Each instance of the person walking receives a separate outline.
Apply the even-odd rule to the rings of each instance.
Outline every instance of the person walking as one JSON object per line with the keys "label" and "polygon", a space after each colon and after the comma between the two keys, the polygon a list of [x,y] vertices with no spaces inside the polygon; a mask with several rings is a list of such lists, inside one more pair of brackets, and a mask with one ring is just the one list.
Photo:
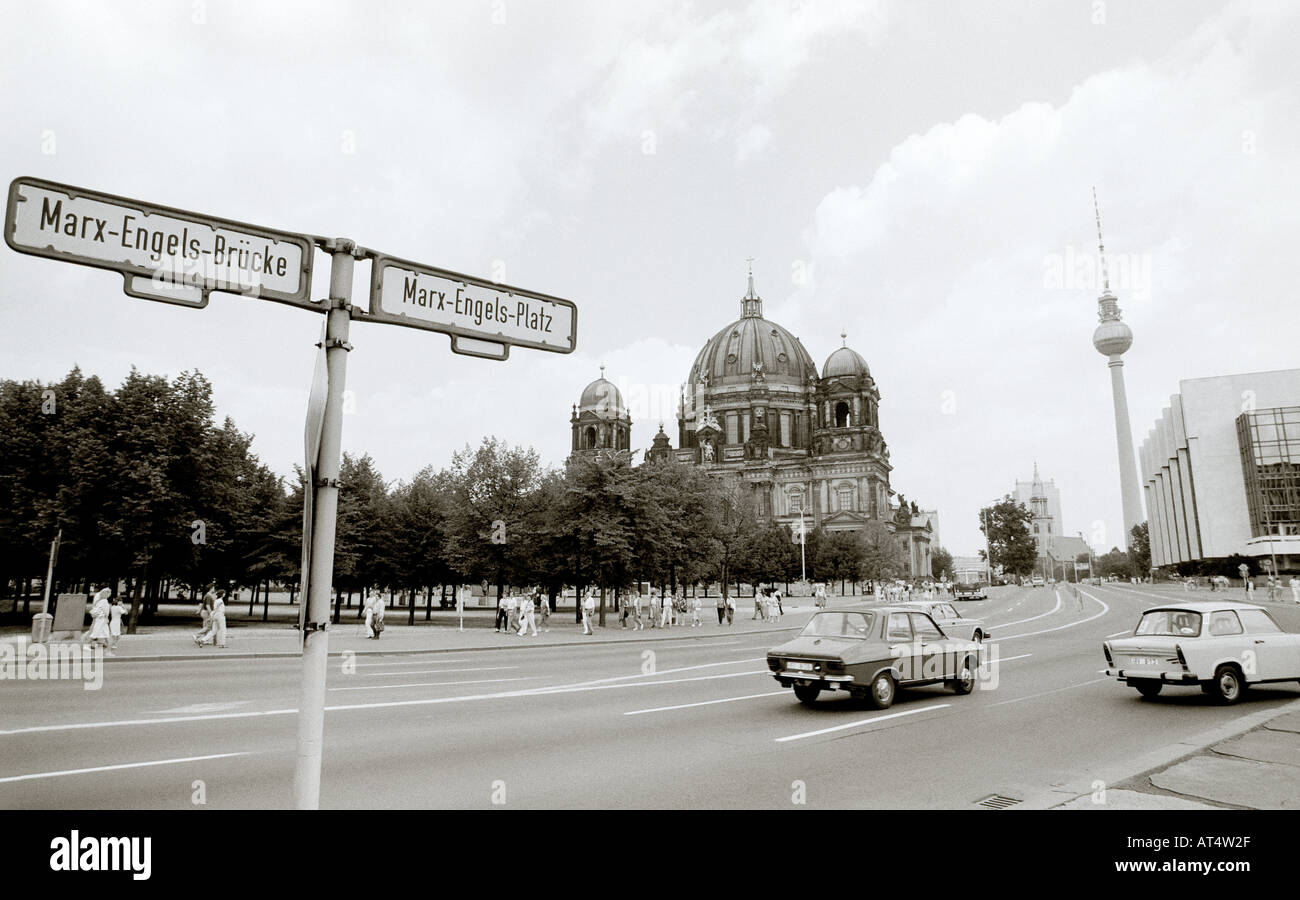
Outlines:
{"label": "person walking", "polygon": [[659,590],[652,588],[650,593],[649,604],[650,629],[659,628],[659,620],[661,616],[661,609],[662,601]]}
{"label": "person walking", "polygon": [[367,639],[379,639],[378,621],[379,617],[378,608],[378,599],[376,595],[370,594],[366,599],[363,605],[364,624],[366,629],[366,635]]}
{"label": "person walking", "polygon": [[210,642],[215,623],[212,618],[212,614],[215,598],[210,590],[205,592],[200,604],[199,611],[202,621],[202,626],[200,630],[194,637],[195,644],[200,647]]}
{"label": "person walking", "polygon": [[765,611],[767,592],[767,588],[760,588],[755,589],[754,600],[754,613],[750,620],[766,620],[766,615]]}
{"label": "person walking", "polygon": [[661,607],[660,626],[665,628],[671,626],[673,613],[673,598],[670,592],[664,592],[661,601]]}
{"label": "person walking", "polygon": [[734,617],[736,608],[735,599],[736,598],[728,596],[726,599],[726,614],[727,624],[730,626],[734,624]]}
{"label": "person walking", "polygon": [[726,614],[726,598],[720,593],[716,602],[718,621],[719,626],[723,625]]}
{"label": "person walking", "polygon": [[494,625],[496,632],[502,632],[508,622],[508,615],[504,598],[498,598],[497,611]]}
{"label": "person walking", "polygon": [[594,589],[589,588],[587,593],[583,601],[583,620],[584,634],[589,635],[594,635],[593,618],[596,607],[595,594]]}
{"label": "person walking", "polygon": [[539,600],[538,613],[539,611],[540,622],[543,631],[549,632],[549,628],[548,623],[551,612],[549,598],[546,594],[541,593],[539,589],[538,601]]}
{"label": "person walking", "polygon": [[642,615],[643,599],[639,589],[639,587],[632,600],[632,608],[633,614],[634,630],[643,630],[644,626]]}
{"label": "person walking", "polygon": [[778,618],[784,616],[783,605],[783,596],[782,591],[778,588],[774,588],[773,593],[775,598],[777,614]]}
{"label": "person walking", "polygon": [[824,583],[818,582],[814,590],[815,602],[816,608],[826,608],[827,604],[826,590]]}
{"label": "person walking", "polygon": [[702,626],[701,615],[702,602],[697,593],[692,599],[691,603],[692,615],[692,627],[697,627]]}
{"label": "person walking", "polygon": [[115,595],[110,599],[109,622],[109,632],[110,636],[109,649],[110,655],[116,655],[117,648],[120,641],[122,629],[122,621],[124,610],[120,597]]}
{"label": "person walking", "polygon": [[89,611],[92,622],[88,637],[89,645],[94,646],[100,646],[107,648],[110,642],[110,634],[108,622],[110,612],[109,595],[111,591],[107,588],[103,588],[94,594]]}
{"label": "person walking", "polygon": [[534,592],[521,598],[521,622],[519,632],[519,636],[526,636],[527,630],[531,627],[533,636],[538,636],[538,632],[536,622],[534,609],[537,592]]}
{"label": "person walking", "polygon": [[226,631],[227,627],[225,609],[226,611],[226,591],[223,589],[217,592],[212,609],[212,618],[214,625],[214,631],[213,636],[217,647],[224,649],[227,645],[227,636]]}

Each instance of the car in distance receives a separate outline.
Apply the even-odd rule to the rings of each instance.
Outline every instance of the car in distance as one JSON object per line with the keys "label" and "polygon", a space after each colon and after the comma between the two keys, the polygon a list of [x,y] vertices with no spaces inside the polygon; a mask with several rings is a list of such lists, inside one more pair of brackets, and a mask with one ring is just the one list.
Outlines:
{"label": "car in distance", "polygon": [[1232,602],[1195,601],[1148,608],[1143,614],[1132,636],[1102,642],[1107,665],[1106,674],[1136,689],[1146,698],[1156,697],[1164,685],[1197,686],[1224,704],[1236,703],[1251,684],[1300,680],[1300,636],[1291,620],[1288,631],[1278,624],[1282,610],[1270,611],[1258,605]]}
{"label": "car in distance", "polygon": [[1036,587],[1041,587],[1045,585],[1045,582],[1042,576],[1038,575],[1034,575],[1031,581],[1031,586]]}
{"label": "car in distance", "polygon": [[981,644],[950,637],[924,612],[901,604],[817,611],[795,638],[768,650],[767,660],[770,671],[782,687],[791,687],[799,701],[810,706],[822,691],[842,691],[869,701],[877,710],[891,707],[898,688],[941,683],[952,687],[957,694],[968,694],[975,689]]}
{"label": "car in distance", "polygon": [[935,621],[947,636],[981,643],[990,636],[988,628],[982,619],[965,617],[949,602],[942,600],[927,600],[921,599],[906,602],[900,605],[926,613]]}
{"label": "car in distance", "polygon": [[953,594],[955,600],[970,599],[987,599],[987,590],[985,584],[981,581],[978,580],[974,581],[960,581],[955,584]]}

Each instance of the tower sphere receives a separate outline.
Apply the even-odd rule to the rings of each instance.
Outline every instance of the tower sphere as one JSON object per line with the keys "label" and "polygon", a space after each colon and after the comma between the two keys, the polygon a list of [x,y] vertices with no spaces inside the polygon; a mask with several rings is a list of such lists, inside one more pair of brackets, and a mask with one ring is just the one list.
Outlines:
{"label": "tower sphere", "polygon": [[1128,325],[1121,320],[1115,319],[1102,321],[1094,331],[1093,340],[1094,347],[1103,355],[1108,356],[1123,354],[1130,349],[1133,341],[1132,332]]}

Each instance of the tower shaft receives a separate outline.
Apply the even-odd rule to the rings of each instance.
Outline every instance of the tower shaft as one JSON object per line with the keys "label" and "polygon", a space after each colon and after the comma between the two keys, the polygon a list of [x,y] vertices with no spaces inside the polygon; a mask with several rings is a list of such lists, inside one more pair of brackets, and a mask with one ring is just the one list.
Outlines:
{"label": "tower shaft", "polygon": [[1143,522],[1143,511],[1141,503],[1123,370],[1123,360],[1121,354],[1113,354],[1108,358],[1111,375],[1117,448],[1122,496],[1122,509],[1124,525],[1124,543],[1127,548],[1132,542],[1132,529]]}

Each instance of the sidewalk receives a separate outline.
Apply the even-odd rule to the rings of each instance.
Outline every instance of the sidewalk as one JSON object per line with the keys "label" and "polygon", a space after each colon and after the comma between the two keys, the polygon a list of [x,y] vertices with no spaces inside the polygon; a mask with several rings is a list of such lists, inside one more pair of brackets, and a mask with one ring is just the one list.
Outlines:
{"label": "sidewalk", "polygon": [[1137,762],[1143,772],[1107,785],[1104,794],[1084,794],[1052,807],[1058,809],[1169,810],[1253,809],[1266,810],[1300,810],[1300,698],[1278,708],[1248,715],[1218,729],[1161,751],[1159,755],[1176,757],[1150,766],[1151,758]]}
{"label": "sidewalk", "polygon": [[[348,617],[329,628],[331,656],[351,652],[361,655],[395,655],[441,653],[474,650],[510,649],[533,646],[568,646],[727,637],[737,635],[772,634],[774,644],[788,640],[793,629],[801,628],[815,608],[811,604],[799,606],[786,602],[786,615],[774,623],[751,619],[752,609],[737,608],[733,625],[718,625],[715,607],[701,609],[701,626],[677,625],[667,628],[622,628],[618,616],[607,611],[605,627],[596,626],[595,635],[584,635],[582,625],[574,623],[571,609],[552,614],[546,631],[521,637],[513,633],[501,633],[480,624],[460,630],[455,626],[407,625],[404,614],[399,620],[390,610],[381,639],[367,639],[364,625]],[[192,640],[199,627],[197,620],[193,625],[144,627],[135,635],[123,635],[116,656],[105,658],[111,661],[167,661],[203,659],[295,658],[300,656],[300,636],[295,626],[229,623],[227,648],[197,647]],[[12,645],[16,651],[24,654],[30,637],[19,634],[0,637],[0,645]]]}

